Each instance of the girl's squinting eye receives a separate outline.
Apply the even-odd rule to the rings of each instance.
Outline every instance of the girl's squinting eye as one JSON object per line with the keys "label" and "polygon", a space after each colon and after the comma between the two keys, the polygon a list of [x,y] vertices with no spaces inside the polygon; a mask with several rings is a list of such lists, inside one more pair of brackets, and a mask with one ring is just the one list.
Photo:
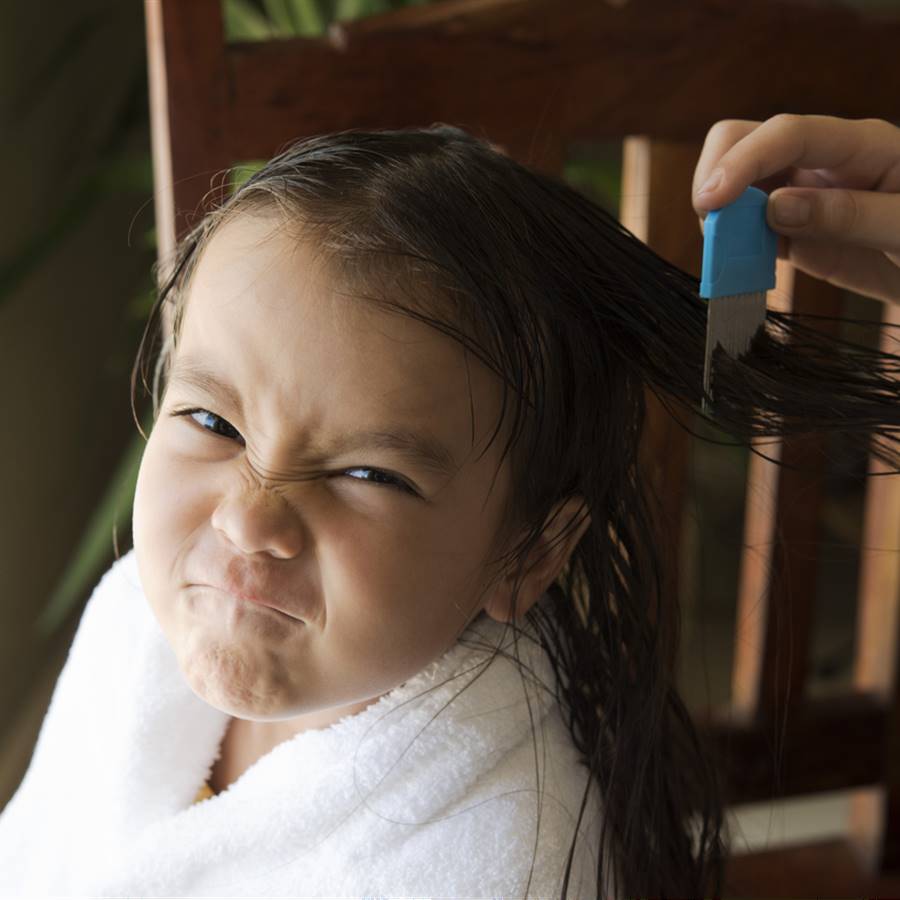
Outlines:
{"label": "girl's squinting eye", "polygon": [[202,424],[196,419],[193,420],[205,430],[211,432],[215,435],[228,438],[240,438],[241,443],[243,443],[243,439],[237,431],[225,420],[213,413],[201,408],[194,408],[173,412],[173,416],[199,415],[204,417],[208,417],[216,422],[221,424],[225,429],[230,430],[234,434],[223,433],[215,427],[209,428]]}
{"label": "girl's squinting eye", "polygon": [[[245,443],[237,430],[221,417],[203,408],[190,408],[171,412],[172,417],[192,416],[196,415],[209,418],[220,424],[222,428],[234,434],[224,433],[215,427],[208,428],[197,419],[192,419],[204,430],[218,437],[229,439],[239,439],[242,444]],[[346,474],[352,472],[370,472],[375,478],[354,479],[381,486],[390,487],[415,496],[419,495],[406,482],[391,474],[379,469],[368,467],[355,467],[344,470],[341,474]],[[384,481],[374,479],[385,479]]]}

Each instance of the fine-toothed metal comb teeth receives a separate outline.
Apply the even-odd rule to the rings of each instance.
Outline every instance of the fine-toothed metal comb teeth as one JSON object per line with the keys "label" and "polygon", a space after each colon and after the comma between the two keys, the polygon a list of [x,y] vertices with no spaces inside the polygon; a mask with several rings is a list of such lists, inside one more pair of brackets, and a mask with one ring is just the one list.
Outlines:
{"label": "fine-toothed metal comb teeth", "polygon": [[704,366],[702,410],[708,412],[707,394],[711,396],[711,368],[713,352],[719,343],[725,352],[735,359],[747,352],[754,337],[766,319],[766,291],[775,286],[775,269],[777,253],[777,234],[768,225],[766,218],[767,193],[749,186],[735,201],[719,209],[709,212],[704,222],[704,237],[700,295],[709,299]]}

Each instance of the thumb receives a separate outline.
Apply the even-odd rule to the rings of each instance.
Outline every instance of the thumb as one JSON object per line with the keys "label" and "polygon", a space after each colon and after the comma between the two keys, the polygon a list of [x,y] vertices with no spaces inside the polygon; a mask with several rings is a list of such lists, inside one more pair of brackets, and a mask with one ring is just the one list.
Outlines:
{"label": "thumb", "polygon": [[767,220],[773,230],[790,237],[818,239],[833,239],[850,244],[888,251],[900,251],[900,195],[896,194],[833,188],[818,188],[808,189],[787,188],[776,190],[770,195],[767,210]]}

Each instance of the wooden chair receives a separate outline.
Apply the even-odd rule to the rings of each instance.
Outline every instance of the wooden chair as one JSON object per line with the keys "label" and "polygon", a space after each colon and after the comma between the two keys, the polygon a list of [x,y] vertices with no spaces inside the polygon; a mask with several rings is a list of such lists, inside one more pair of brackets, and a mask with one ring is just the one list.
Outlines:
{"label": "wooden chair", "polygon": [[[450,0],[332,26],[324,38],[226,44],[220,0],[145,0],[150,81],[157,235],[163,265],[211,188],[211,177],[244,160],[267,158],[295,137],[353,127],[383,128],[449,122],[485,135],[527,166],[558,174],[573,141],[623,141],[622,221],[658,253],[698,275],[702,241],[688,192],[706,130],[722,117],[762,120],[783,111],[900,120],[900,14],[873,17],[826,2],[692,0],[677,4],[661,0]],[[784,797],[868,787],[854,799],[849,839],[734,856],[727,866],[726,895],[900,896],[900,713],[897,658],[900,634],[900,478],[869,479],[857,606],[859,627],[853,688],[843,696],[814,700],[804,690],[816,588],[814,552],[822,497],[821,438],[787,439],[766,451],[803,468],[786,470],[752,455],[748,475],[744,552],[740,576],[731,705],[696,713],[719,753],[729,804],[768,799],[779,774]],[[651,395],[644,462],[662,492],[670,545],[683,553],[680,525],[690,443]],[[800,311],[839,314],[843,294],[779,261],[778,292],[769,302]],[[785,702],[790,711],[779,773],[772,766]],[[776,653],[776,617],[793,644]],[[900,322],[900,306],[884,309],[884,321]]]}

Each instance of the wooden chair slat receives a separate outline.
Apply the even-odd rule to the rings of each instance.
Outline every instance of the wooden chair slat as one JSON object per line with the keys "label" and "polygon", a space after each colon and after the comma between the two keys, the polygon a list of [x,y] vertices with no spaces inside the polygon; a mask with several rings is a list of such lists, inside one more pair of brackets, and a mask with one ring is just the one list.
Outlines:
{"label": "wooden chair slat", "polygon": [[[625,226],[662,256],[698,276],[702,239],[697,219],[684,186],[690,182],[701,148],[696,142],[673,142],[633,136],[623,142],[620,220]],[[689,435],[670,415],[659,398],[649,389],[644,392],[647,411],[640,452],[642,470],[659,503],[656,527],[660,547],[665,557],[666,571],[664,602],[672,609],[680,605],[678,567],[690,443]],[[683,410],[682,415],[689,419],[689,414]]]}
{"label": "wooden chair slat", "polygon": [[[759,438],[752,443],[758,453],[751,453],[748,462],[745,504],[744,539],[738,584],[731,695],[735,715],[745,718],[754,717],[757,713],[763,677],[763,668],[767,655],[767,635],[770,601],[768,590],[776,538],[779,468],[783,445],[779,438]],[[787,260],[778,259],[776,263],[776,289],[767,293],[767,308],[782,312],[792,311],[796,270]]]}
{"label": "wooden chair slat", "polygon": [[[883,698],[887,706],[882,787],[876,794],[858,794],[852,797],[849,818],[850,838],[871,872],[900,870],[900,476],[883,476],[888,467],[874,456],[869,467],[871,475],[866,486],[858,594],[856,647],[853,680],[857,689],[874,692]],[[882,317],[881,349],[897,354],[900,349],[900,304],[886,305]]]}
{"label": "wooden chair slat", "polygon": [[147,35],[154,187],[158,246],[161,262],[168,262],[177,238],[183,237],[193,223],[212,184],[213,177],[227,169],[234,162],[224,131],[227,84],[225,76],[225,51],[221,0],[191,0],[190,4],[176,0],[146,0],[145,9]]}
{"label": "wooden chair slat", "polygon": [[[753,455],[748,470],[744,553],[738,600],[738,617],[733,670],[733,704],[744,714],[776,717],[785,704],[803,703],[818,572],[817,546],[824,492],[826,438],[822,434],[800,434],[781,441],[759,440],[753,445],[777,463]],[[798,314],[840,315],[844,292],[797,271],[789,280],[791,309]],[[836,323],[812,320],[807,324],[823,333],[837,334]],[[769,304],[775,308],[787,305],[787,292],[783,287]]]}

